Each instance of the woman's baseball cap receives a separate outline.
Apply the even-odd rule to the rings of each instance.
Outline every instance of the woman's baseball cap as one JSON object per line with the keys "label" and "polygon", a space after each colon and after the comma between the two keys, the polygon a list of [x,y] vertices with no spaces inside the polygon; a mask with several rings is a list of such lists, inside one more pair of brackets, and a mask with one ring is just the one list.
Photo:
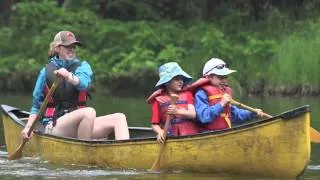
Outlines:
{"label": "woman's baseball cap", "polygon": [[64,46],[68,46],[72,44],[80,45],[81,47],[82,43],[77,40],[74,34],[75,33],[73,33],[69,31],[61,31],[57,33],[54,38],[55,46],[63,45]]}

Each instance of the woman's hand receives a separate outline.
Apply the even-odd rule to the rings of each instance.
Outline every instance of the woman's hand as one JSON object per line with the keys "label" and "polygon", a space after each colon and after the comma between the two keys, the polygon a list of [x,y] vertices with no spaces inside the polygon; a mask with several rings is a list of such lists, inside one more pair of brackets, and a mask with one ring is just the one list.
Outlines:
{"label": "woman's hand", "polygon": [[70,72],[64,68],[60,68],[60,69],[54,71],[55,74],[59,77],[63,78],[64,79],[68,79],[68,78],[70,74]]}
{"label": "woman's hand", "polygon": [[157,135],[157,139],[158,143],[163,144],[165,140],[164,135],[164,131],[162,130],[161,129]]}
{"label": "woman's hand", "polygon": [[57,75],[57,76],[64,79],[73,85],[78,85],[80,83],[80,79],[75,75],[71,72],[67,71],[65,68],[61,68],[53,72]]}
{"label": "woman's hand", "polygon": [[30,130],[31,126],[30,125],[26,125],[24,129],[22,130],[21,135],[21,136],[24,141],[28,141],[33,135],[33,132],[29,133],[31,134],[29,136],[28,133]]}

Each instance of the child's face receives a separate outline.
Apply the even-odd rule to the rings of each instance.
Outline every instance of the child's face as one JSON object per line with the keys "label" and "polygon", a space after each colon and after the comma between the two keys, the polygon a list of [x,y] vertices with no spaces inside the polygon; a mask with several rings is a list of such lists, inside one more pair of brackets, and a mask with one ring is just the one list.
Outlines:
{"label": "child's face", "polygon": [[212,74],[208,76],[212,85],[222,88],[225,88],[223,87],[228,86],[228,82],[227,77],[229,76],[220,76],[213,74]]}
{"label": "child's face", "polygon": [[171,79],[167,85],[167,88],[172,91],[177,92],[181,91],[184,84],[183,79],[183,77],[181,76],[176,76],[172,79]]}

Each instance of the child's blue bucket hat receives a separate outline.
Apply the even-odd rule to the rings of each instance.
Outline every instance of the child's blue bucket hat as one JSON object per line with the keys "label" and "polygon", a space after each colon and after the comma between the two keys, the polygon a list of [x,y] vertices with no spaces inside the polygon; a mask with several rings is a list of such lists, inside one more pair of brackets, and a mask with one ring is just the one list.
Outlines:
{"label": "child's blue bucket hat", "polygon": [[192,79],[192,77],[184,71],[182,69],[178,64],[179,63],[173,62],[169,62],[165,64],[164,64],[159,67],[159,75],[160,79],[159,80],[155,86],[156,87],[158,87],[168,82],[173,78],[176,76],[182,75],[184,83],[187,83],[191,81]]}

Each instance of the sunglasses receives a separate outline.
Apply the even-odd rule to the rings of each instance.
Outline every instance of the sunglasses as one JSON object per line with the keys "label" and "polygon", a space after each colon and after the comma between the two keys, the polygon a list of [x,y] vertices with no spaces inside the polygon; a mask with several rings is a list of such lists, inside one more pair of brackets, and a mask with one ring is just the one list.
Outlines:
{"label": "sunglasses", "polygon": [[212,68],[205,73],[206,74],[214,69],[215,69],[215,68],[220,70],[224,68],[228,68],[229,67],[228,64],[221,64],[219,65],[218,65]]}
{"label": "sunglasses", "polygon": [[229,77],[227,76],[219,76],[217,75],[215,76],[219,79],[227,79]]}
{"label": "sunglasses", "polygon": [[70,44],[72,45],[59,45],[67,49],[76,49],[76,45],[74,44]]}

